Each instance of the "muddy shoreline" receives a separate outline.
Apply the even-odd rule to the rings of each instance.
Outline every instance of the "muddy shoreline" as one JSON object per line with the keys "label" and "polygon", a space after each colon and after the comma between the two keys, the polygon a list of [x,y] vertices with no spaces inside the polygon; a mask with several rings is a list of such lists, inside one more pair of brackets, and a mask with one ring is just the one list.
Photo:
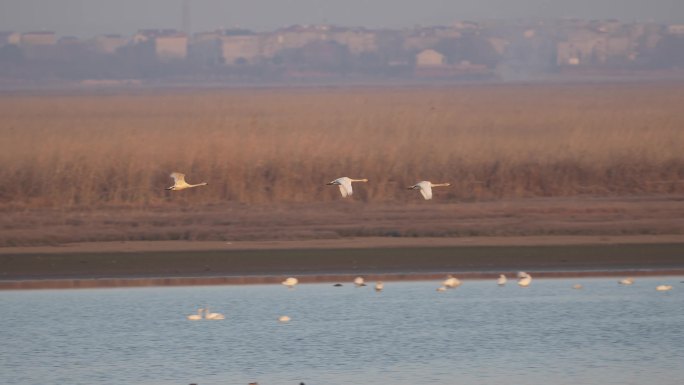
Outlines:
{"label": "muddy shoreline", "polygon": [[39,250],[26,248],[0,250],[0,289],[34,289],[157,286],[263,284],[278,283],[287,276],[295,275],[303,282],[349,282],[357,275],[363,275],[372,280],[425,280],[440,279],[447,273],[456,274],[465,279],[492,279],[500,273],[510,274],[520,270],[529,271],[539,278],[638,275],[684,275],[684,241],[677,238],[653,239],[587,239],[575,237],[558,239],[482,239],[402,240],[382,239],[357,242],[350,240],[309,242],[237,244],[173,244],[148,244],[70,245]]}

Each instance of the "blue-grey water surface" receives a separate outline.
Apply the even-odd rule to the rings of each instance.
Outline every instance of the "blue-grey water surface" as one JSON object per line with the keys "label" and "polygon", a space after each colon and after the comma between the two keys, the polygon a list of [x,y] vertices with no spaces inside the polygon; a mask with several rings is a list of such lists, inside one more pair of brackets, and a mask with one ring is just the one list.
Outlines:
{"label": "blue-grey water surface", "polygon": [[[441,293],[435,291],[440,282],[386,282],[384,291],[376,294],[371,285],[357,289],[350,282],[339,288],[328,284],[304,284],[291,290],[279,285],[24,291],[0,291],[0,384],[242,384],[258,381],[260,385],[281,384],[454,384],[684,384],[684,283],[684,277],[637,278],[633,286],[619,286],[616,279],[535,279],[529,288],[520,288],[513,282],[499,288],[494,281],[465,281],[462,287]],[[185,317],[205,305],[227,317],[220,321],[189,321]],[[671,292],[657,292],[654,288],[663,282],[675,286]],[[279,315],[288,315],[293,319],[286,324],[276,321]],[[573,283],[583,283],[584,289],[572,290]]]}

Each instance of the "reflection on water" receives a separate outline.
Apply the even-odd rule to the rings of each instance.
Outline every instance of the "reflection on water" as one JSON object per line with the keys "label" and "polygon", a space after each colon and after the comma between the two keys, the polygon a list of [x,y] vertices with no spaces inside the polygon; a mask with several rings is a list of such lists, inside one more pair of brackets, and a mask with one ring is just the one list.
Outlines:
{"label": "reflection on water", "polygon": [[[0,382],[18,384],[242,384],[257,381],[262,385],[277,384],[403,384],[571,383],[576,384],[682,384],[684,377],[684,288],[681,277],[638,278],[632,286],[619,286],[616,279],[536,279],[529,288],[519,288],[513,281],[502,288],[492,281],[465,281],[461,287],[443,293],[435,292],[438,282],[385,282],[384,292],[374,292],[372,285],[356,288],[350,283],[338,288],[328,284],[299,285],[294,289],[285,289],[282,285],[1,292],[2,325],[0,332]],[[185,317],[205,305],[227,317],[219,321],[188,321]],[[656,292],[655,287],[663,282],[675,285],[671,292]],[[277,322],[280,315],[291,316],[289,323]],[[583,283],[583,290],[572,290],[574,283]]]}

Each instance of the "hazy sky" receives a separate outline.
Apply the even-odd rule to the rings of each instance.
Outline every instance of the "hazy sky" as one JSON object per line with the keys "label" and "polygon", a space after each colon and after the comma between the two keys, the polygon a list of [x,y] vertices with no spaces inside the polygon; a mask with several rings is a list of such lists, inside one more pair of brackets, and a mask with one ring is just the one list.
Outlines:
{"label": "hazy sky", "polygon": [[[472,20],[540,17],[544,18],[575,17],[585,19],[599,19],[614,18],[626,21],[684,22],[684,0],[314,0],[190,0],[192,32],[237,26],[262,31],[294,24],[318,24],[327,23],[336,25],[398,28],[419,25],[447,25],[457,20]],[[141,28],[181,28],[181,0],[0,0],[0,30],[12,30],[22,32],[34,30],[54,30],[60,35],[91,36],[102,33],[131,34]]]}

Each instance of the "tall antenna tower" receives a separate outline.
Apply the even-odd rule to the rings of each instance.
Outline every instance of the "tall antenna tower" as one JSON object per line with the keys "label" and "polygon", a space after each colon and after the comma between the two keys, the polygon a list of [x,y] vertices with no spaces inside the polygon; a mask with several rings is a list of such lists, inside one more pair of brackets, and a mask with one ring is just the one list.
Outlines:
{"label": "tall antenna tower", "polygon": [[189,37],[191,33],[190,7],[190,0],[182,0],[182,29]]}

